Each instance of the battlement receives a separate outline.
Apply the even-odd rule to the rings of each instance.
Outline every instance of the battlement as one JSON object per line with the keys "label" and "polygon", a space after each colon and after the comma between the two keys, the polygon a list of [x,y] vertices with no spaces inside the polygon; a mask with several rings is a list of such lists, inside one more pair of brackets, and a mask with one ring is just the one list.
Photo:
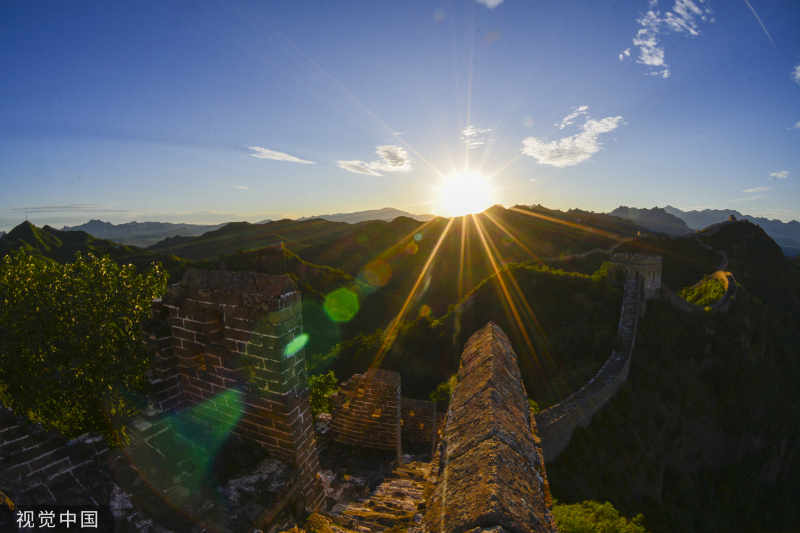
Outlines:
{"label": "battlement", "polygon": [[615,253],[610,255],[610,262],[618,264],[627,265],[659,266],[662,264],[662,258],[659,256],[652,256],[640,254],[628,253]]}

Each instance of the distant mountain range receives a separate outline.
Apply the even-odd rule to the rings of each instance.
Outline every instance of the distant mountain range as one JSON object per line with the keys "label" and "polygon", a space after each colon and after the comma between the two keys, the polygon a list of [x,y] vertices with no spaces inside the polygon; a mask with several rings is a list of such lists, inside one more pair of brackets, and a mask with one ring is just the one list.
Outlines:
{"label": "distant mountain range", "polygon": [[739,220],[746,219],[759,225],[780,245],[800,247],[800,222],[794,220],[789,222],[783,222],[779,220],[772,220],[762,217],[757,217],[745,214],[733,209],[717,210],[710,209],[685,211],[669,206],[665,206],[665,211],[682,219],[692,229],[703,229],[713,224],[724,221],[732,214]]}
{"label": "distant mountain range", "polygon": [[656,207],[649,209],[630,208],[626,206],[621,206],[607,214],[626,220],[629,220],[654,232],[663,233],[669,235],[679,235],[694,232],[680,217],[668,213],[665,209]]}
{"label": "distant mountain range", "polygon": [[625,220],[629,220],[652,231],[672,235],[687,234],[727,220],[731,214],[738,220],[746,219],[758,225],[783,248],[800,249],[800,222],[794,221],[786,222],[748,215],[733,209],[712,209],[684,211],[668,205],[663,208],[640,209],[621,206],[608,214]]}
{"label": "distant mountain range", "polygon": [[140,247],[146,247],[154,244],[166,238],[178,235],[185,236],[197,236],[220,228],[226,224],[210,225],[203,225],[179,223],[155,222],[146,222],[140,223],[135,221],[116,225],[111,223],[93,219],[82,225],[71,227],[64,226],[61,231],[84,231],[95,237],[110,240]]}
{"label": "distant mountain range", "polygon": [[380,209],[349,213],[341,213],[320,215],[311,217],[305,217],[296,219],[300,221],[312,218],[319,218],[335,222],[341,222],[354,223],[373,220],[381,220],[390,222],[396,218],[402,216],[414,219],[420,221],[427,221],[436,217],[428,214],[417,215],[393,208],[388,207]]}

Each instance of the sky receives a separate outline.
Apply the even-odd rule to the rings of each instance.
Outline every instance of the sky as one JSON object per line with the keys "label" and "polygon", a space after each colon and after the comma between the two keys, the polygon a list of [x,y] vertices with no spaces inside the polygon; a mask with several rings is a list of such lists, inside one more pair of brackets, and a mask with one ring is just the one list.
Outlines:
{"label": "sky", "polygon": [[288,218],[393,207],[418,214],[453,215],[460,205],[470,209],[519,204],[606,212],[620,206],[736,209],[744,214],[800,221],[800,4],[791,0],[632,0],[627,2],[486,0],[275,1],[259,2],[241,0],[124,2],[7,0],[0,4],[0,226],[6,232],[24,220],[59,228],[97,219],[116,223],[147,220],[200,223]]}

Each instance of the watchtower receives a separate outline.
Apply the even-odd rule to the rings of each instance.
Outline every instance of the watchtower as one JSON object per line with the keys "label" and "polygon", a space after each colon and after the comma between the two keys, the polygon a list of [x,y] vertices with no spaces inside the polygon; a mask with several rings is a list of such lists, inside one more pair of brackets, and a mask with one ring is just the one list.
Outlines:
{"label": "watchtower", "polygon": [[[610,283],[619,280],[640,280],[640,299],[645,300],[659,297],[661,285],[662,259],[660,256],[655,256],[627,253],[611,254],[610,260],[611,266],[608,273],[608,279]],[[640,306],[640,315],[644,315],[644,305]]]}

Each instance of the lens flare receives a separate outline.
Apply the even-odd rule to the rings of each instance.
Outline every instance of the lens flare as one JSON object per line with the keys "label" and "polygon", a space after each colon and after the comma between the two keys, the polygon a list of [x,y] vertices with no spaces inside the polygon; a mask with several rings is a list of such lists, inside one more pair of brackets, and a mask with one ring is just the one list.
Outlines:
{"label": "lens flare", "polygon": [[486,179],[477,174],[465,174],[448,177],[439,187],[438,210],[446,216],[462,216],[481,212],[494,204],[494,191],[489,187]]}
{"label": "lens flare", "polygon": [[385,262],[381,260],[376,260],[366,266],[364,273],[365,277],[369,284],[375,287],[385,285],[391,276],[391,267]]}
{"label": "lens flare", "polygon": [[309,335],[305,334],[301,334],[290,342],[285,348],[283,353],[284,357],[288,357],[298,352],[305,347],[309,339]]}
{"label": "lens flare", "polygon": [[327,295],[324,305],[324,308],[329,317],[336,322],[349,322],[359,310],[359,304],[357,295],[346,288],[340,288]]}

